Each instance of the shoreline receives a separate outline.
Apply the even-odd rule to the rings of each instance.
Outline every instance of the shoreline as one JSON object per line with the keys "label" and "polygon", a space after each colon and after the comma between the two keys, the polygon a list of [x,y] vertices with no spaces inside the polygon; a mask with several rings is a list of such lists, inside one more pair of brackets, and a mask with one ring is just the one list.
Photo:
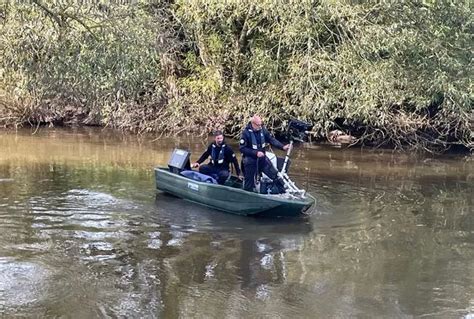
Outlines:
{"label": "shoreline", "polygon": [[[0,132],[29,131],[34,135],[43,130],[52,130],[56,129],[65,130],[88,130],[92,131],[99,130],[101,131],[108,130],[122,134],[123,136],[136,137],[147,137],[153,140],[176,138],[188,138],[201,140],[205,144],[211,135],[209,134],[196,134],[192,132],[181,132],[177,134],[172,133],[140,132],[111,127],[104,125],[75,124],[73,125],[54,125],[52,126],[47,124],[33,125],[28,124],[14,127],[0,127]],[[369,152],[377,150],[405,153],[413,153],[412,149],[402,149],[394,147],[357,144],[352,145],[343,143],[333,143],[324,138],[314,139],[302,144],[308,146],[338,149],[358,149],[362,150],[365,149]],[[444,152],[432,152],[417,150],[414,154],[421,155],[446,156],[459,156],[474,155],[474,145],[471,149],[462,144],[455,144],[453,143],[449,149]],[[226,138],[238,141],[240,136],[228,134]],[[299,142],[297,145],[301,145]]]}

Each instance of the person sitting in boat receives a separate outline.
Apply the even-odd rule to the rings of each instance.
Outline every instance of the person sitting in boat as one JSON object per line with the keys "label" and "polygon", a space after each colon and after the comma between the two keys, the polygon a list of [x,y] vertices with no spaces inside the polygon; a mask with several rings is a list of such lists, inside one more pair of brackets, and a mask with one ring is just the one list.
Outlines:
{"label": "person sitting in boat", "polygon": [[266,146],[271,145],[282,150],[288,150],[290,144],[284,145],[273,137],[263,125],[262,119],[258,115],[254,115],[243,131],[241,137],[239,149],[242,154],[242,168],[244,175],[244,189],[248,191],[254,191],[256,177],[262,172],[274,181],[280,184],[279,187],[282,188],[284,183],[278,176],[278,172],[265,154]]}
{"label": "person sitting in boat", "polygon": [[[230,164],[233,163],[237,176],[241,177],[241,171],[235,154],[231,147],[226,144],[224,140],[224,135],[222,131],[216,131],[214,134],[214,142],[210,144],[206,150],[196,162],[192,164],[192,168],[199,168],[200,173],[214,177],[219,184],[224,184],[230,174]],[[207,159],[210,157],[210,161],[208,164],[200,165]]]}

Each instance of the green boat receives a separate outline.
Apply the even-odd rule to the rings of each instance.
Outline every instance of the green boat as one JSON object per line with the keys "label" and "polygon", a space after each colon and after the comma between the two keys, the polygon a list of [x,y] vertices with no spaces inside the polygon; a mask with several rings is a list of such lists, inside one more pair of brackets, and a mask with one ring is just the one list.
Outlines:
{"label": "green boat", "polygon": [[305,214],[315,204],[315,198],[308,194],[303,194],[296,196],[287,193],[283,194],[262,194],[246,191],[242,189],[242,183],[237,177],[233,176],[223,185],[208,183],[194,180],[174,172],[168,168],[160,167],[156,167],[155,172],[156,186],[157,190],[218,210],[228,213],[244,215],[275,217],[286,217],[299,216]]}

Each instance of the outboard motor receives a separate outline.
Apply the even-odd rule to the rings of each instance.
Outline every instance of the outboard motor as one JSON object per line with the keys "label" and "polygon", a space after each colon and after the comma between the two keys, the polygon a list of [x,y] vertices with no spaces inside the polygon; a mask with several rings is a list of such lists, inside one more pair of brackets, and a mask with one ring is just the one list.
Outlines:
{"label": "outboard motor", "polygon": [[191,169],[190,162],[190,154],[188,151],[180,149],[174,149],[170,159],[168,163],[169,171],[178,174],[182,172],[184,170],[189,170]]}

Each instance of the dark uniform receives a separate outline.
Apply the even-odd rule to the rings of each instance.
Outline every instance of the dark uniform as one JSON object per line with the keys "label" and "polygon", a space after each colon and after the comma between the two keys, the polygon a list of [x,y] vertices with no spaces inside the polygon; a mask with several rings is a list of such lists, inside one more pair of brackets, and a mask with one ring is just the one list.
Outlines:
{"label": "dark uniform", "polygon": [[213,142],[201,156],[197,161],[197,163],[201,164],[210,156],[211,158],[209,164],[202,165],[198,168],[200,173],[214,177],[218,182],[219,184],[223,184],[228,178],[230,174],[230,166],[231,162],[234,165],[237,175],[241,174],[240,168],[235,154],[233,150],[228,146],[224,142],[220,147]]}
{"label": "dark uniform", "polygon": [[251,192],[255,187],[255,182],[256,176],[262,172],[266,174],[270,178],[275,181],[278,181],[278,172],[266,156],[258,158],[256,153],[260,151],[265,153],[265,148],[270,144],[275,147],[283,150],[284,145],[273,137],[271,135],[264,127],[257,131],[254,131],[251,124],[249,123],[242,133],[239,148],[242,154],[242,168],[244,175],[244,189]]}

